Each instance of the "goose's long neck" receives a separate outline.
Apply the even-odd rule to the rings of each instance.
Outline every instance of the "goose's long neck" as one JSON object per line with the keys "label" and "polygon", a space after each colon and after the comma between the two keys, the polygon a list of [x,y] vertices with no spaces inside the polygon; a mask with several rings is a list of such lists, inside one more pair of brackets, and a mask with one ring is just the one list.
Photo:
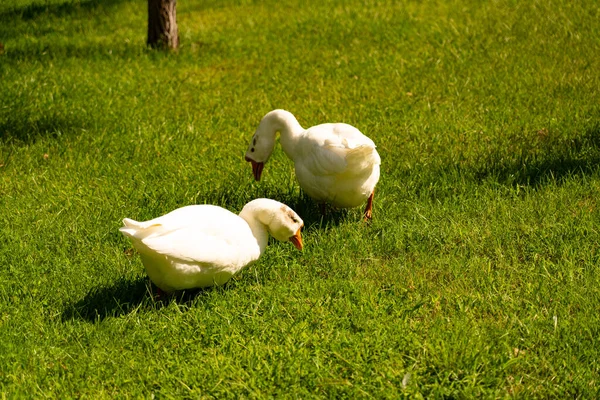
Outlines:
{"label": "goose's long neck", "polygon": [[261,122],[265,124],[270,132],[272,130],[274,137],[277,131],[281,133],[280,142],[284,151],[289,157],[293,159],[294,151],[295,146],[299,137],[304,130],[295,117],[290,112],[283,110],[274,110],[265,115],[265,116]]}
{"label": "goose's long neck", "polygon": [[261,222],[258,217],[257,210],[253,207],[244,207],[244,209],[240,212],[239,216],[247,222],[255,238],[260,249],[260,254],[263,254],[267,246],[268,242],[268,231],[264,223]]}

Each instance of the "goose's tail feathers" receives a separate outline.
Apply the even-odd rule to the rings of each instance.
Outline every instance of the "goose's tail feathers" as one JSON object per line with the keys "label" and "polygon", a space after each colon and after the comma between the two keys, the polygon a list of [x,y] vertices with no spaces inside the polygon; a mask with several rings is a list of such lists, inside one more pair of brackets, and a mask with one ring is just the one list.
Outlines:
{"label": "goose's tail feathers", "polygon": [[162,225],[160,224],[146,225],[145,223],[136,221],[128,218],[124,218],[123,221],[124,226],[119,229],[123,234],[131,238],[139,239],[140,240],[145,238],[156,232]]}

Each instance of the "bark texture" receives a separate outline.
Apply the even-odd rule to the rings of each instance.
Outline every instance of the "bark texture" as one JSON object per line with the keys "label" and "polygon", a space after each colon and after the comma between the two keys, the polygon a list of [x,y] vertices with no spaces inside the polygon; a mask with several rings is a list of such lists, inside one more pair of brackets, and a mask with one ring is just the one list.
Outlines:
{"label": "bark texture", "polygon": [[178,48],[179,44],[178,28],[176,20],[176,0],[148,0],[148,33],[147,44],[154,48],[159,48],[174,49]]}

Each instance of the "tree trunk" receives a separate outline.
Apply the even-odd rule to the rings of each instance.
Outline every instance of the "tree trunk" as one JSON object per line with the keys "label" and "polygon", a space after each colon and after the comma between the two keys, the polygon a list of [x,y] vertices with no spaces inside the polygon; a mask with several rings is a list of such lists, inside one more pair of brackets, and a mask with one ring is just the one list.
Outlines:
{"label": "tree trunk", "polygon": [[148,31],[147,44],[154,48],[176,49],[179,45],[178,29],[176,19],[176,0],[148,0]]}

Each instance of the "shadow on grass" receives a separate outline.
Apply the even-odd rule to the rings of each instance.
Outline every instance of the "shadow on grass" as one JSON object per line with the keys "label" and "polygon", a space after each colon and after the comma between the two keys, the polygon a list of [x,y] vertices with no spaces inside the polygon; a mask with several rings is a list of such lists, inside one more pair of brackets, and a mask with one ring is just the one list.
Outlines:
{"label": "shadow on grass", "polygon": [[84,124],[76,119],[67,119],[60,117],[45,115],[41,115],[36,117],[31,116],[21,119],[17,119],[9,117],[0,122],[0,143],[5,143],[13,141],[30,144],[42,137],[50,137],[57,138],[66,134],[72,134],[75,130],[80,132],[85,128]]}
{"label": "shadow on grass", "polygon": [[13,62],[34,61],[48,62],[53,60],[76,59],[114,61],[124,60],[129,61],[145,57],[149,59],[156,59],[167,58],[169,53],[153,51],[146,47],[145,41],[141,40],[139,42],[123,43],[113,41],[100,44],[96,43],[92,44],[70,43],[66,42],[52,43],[41,41],[35,44],[29,44],[21,46],[17,48],[8,48],[4,53],[3,58],[5,62]]}
{"label": "shadow on grass", "polygon": [[91,322],[96,321],[101,321],[107,318],[125,315],[138,310],[156,310],[168,305],[171,301],[175,301],[179,304],[189,304],[202,294],[212,289],[211,288],[194,290],[180,292],[159,300],[155,299],[156,287],[145,277],[132,281],[121,279],[111,286],[92,289],[84,298],[73,304],[66,306],[62,314],[63,321],[75,319],[79,319]]}
{"label": "shadow on grass", "polygon": [[58,4],[46,4],[42,2],[33,2],[29,4],[10,8],[0,14],[0,19],[4,19],[9,20],[13,18],[20,18],[24,20],[32,20],[42,14],[51,15],[58,17],[64,17],[79,12],[91,13],[100,7],[109,7],[123,2],[128,0],[85,0],[75,1],[71,1]]}
{"label": "shadow on grass", "polygon": [[295,211],[302,219],[304,223],[304,229],[315,228],[323,229],[334,226],[337,226],[347,220],[349,213],[347,209],[338,209],[327,205],[325,209],[325,214],[322,216],[319,204],[302,192],[294,191],[288,192],[277,191],[271,192],[264,196],[281,202],[287,205]]}
{"label": "shadow on grass", "polygon": [[209,192],[204,192],[196,198],[197,204],[213,204],[227,209],[237,214],[240,212],[245,204],[257,198],[267,198],[275,200],[287,205],[295,211],[302,219],[305,225],[305,229],[312,227],[325,228],[331,226],[337,226],[348,219],[349,213],[347,209],[336,209],[327,205],[325,215],[321,215],[320,209],[318,204],[300,190],[297,186],[297,182],[294,182],[291,187],[286,190],[271,184],[253,183],[251,176],[240,184],[235,183],[214,189]]}
{"label": "shadow on grass", "polygon": [[589,175],[597,171],[600,165],[600,123],[577,137],[568,139],[560,138],[545,138],[536,143],[516,143],[516,146],[523,149],[520,154],[511,158],[505,154],[493,154],[484,162],[484,166],[475,170],[475,177],[479,179],[487,179],[492,178],[501,184],[510,185],[533,186],[542,185],[550,181],[560,183],[566,178],[578,175]]}
{"label": "shadow on grass", "polygon": [[[305,229],[314,228],[312,227],[323,229],[330,227],[339,225],[347,220],[350,212],[346,209],[335,208],[329,205],[326,205],[324,214],[321,214],[321,210],[319,204],[302,192],[300,195],[282,201],[293,209],[304,221]],[[361,222],[360,220],[356,222]]]}

